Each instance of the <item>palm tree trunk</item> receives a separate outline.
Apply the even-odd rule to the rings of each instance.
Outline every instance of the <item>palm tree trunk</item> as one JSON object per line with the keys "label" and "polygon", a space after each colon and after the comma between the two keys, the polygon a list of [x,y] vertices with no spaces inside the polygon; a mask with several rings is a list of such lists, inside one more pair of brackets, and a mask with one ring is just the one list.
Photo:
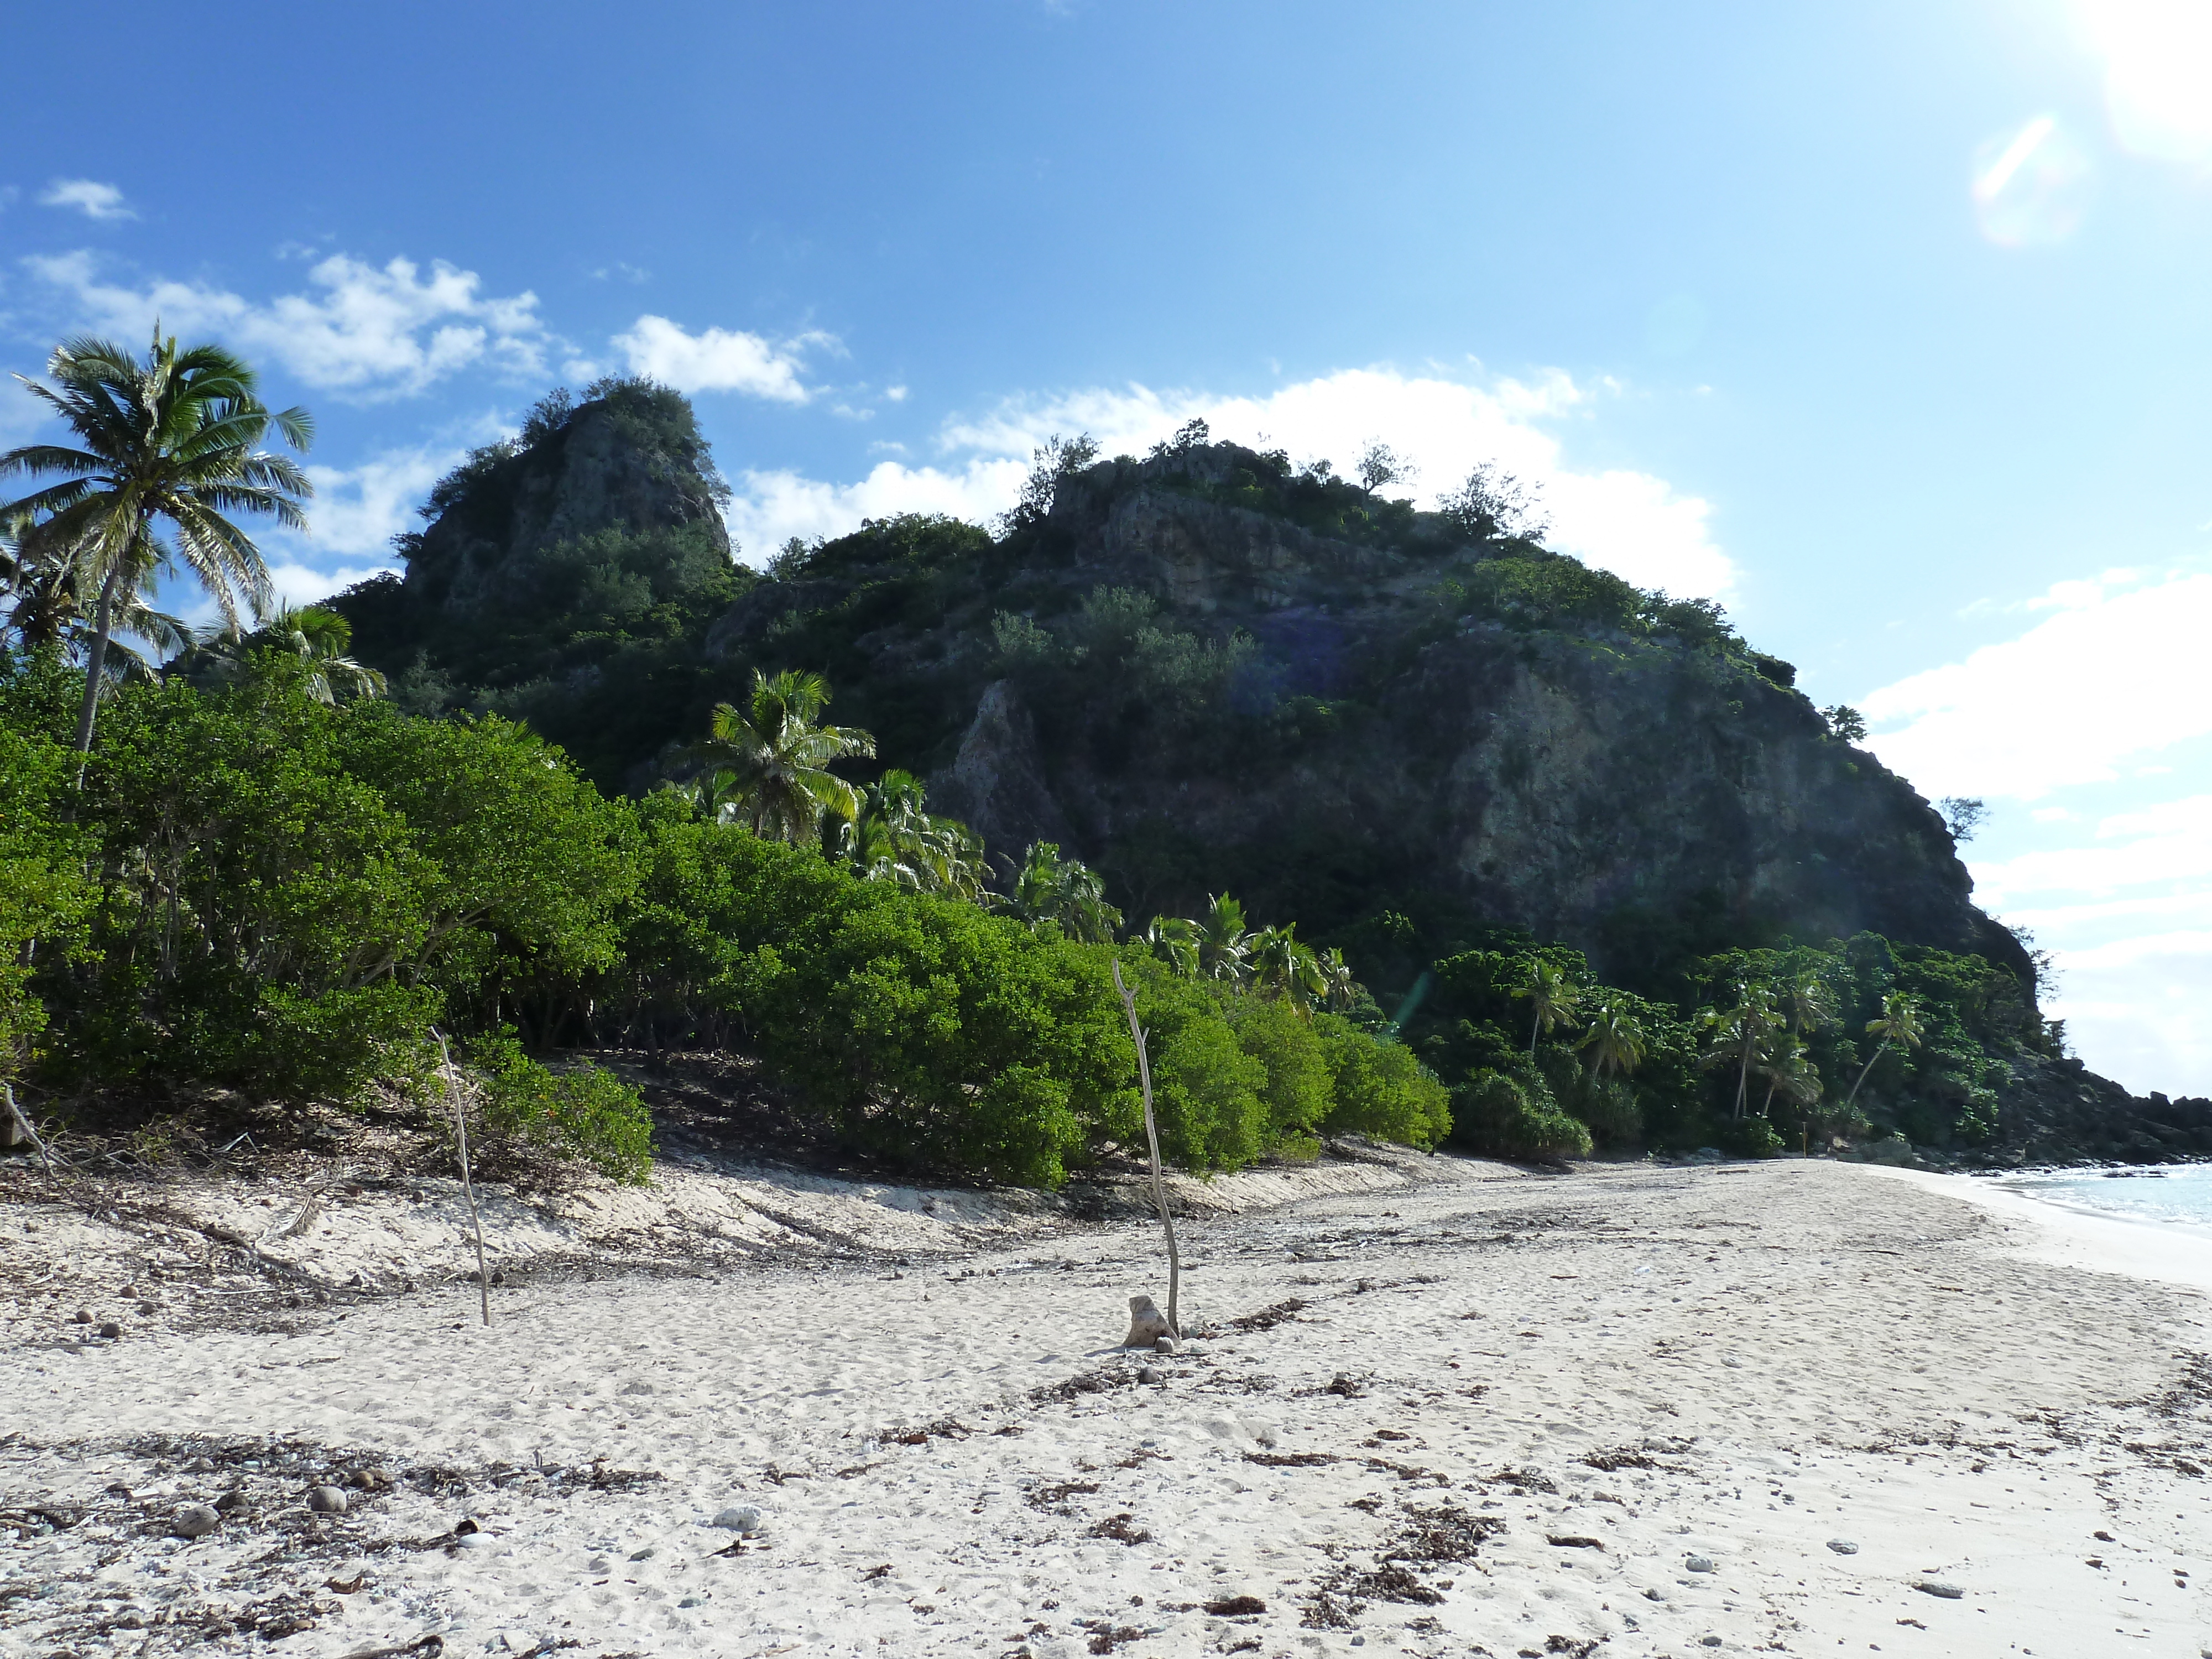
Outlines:
{"label": "palm tree trunk", "polygon": [[1751,1048],[1747,1045],[1744,1053],[1738,1091],[1735,1104],[1734,1119],[1740,1121],[1742,1118],[1747,1100],[1748,1073],[1752,1055]]}
{"label": "palm tree trunk", "polygon": [[1846,1099],[1844,1110],[1848,1112],[1865,1078],[1887,1047],[1886,1037],[1877,1046],[1875,1050],[1862,1070]]}
{"label": "palm tree trunk", "polygon": [[1528,1053],[1532,1062],[1535,1053],[1541,1018],[1540,1008],[1532,1018],[1532,1033]]}
{"label": "palm tree trunk", "polygon": [[[102,586],[95,616],[94,633],[88,655],[86,686],[74,746],[81,757],[88,757],[91,744],[106,653],[111,633],[112,603],[115,589],[124,573],[124,562],[118,560]],[[81,791],[88,761],[81,758],[76,786]]]}

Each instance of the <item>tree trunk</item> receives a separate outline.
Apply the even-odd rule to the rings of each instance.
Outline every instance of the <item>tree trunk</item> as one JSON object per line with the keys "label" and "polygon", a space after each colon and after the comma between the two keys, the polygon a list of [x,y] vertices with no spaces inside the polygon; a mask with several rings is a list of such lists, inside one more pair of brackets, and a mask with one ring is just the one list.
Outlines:
{"label": "tree trunk", "polygon": [[1846,1099],[1844,1109],[1847,1113],[1865,1079],[1887,1047],[1887,1039],[1885,1038],[1867,1061]]}
{"label": "tree trunk", "polygon": [[[86,689],[81,710],[74,746],[81,757],[88,756],[92,741],[105,658],[111,632],[112,601],[115,589],[124,573],[123,562],[118,562],[102,586],[95,617],[94,633],[88,657]],[[86,763],[81,759],[76,786],[82,788]]]}
{"label": "tree trunk", "polygon": [[1113,978],[1125,1006],[1139,1060],[1153,1192],[1164,1230],[1170,1273],[1167,1321],[1171,1335],[1179,1346],[1182,1340],[1179,1316],[1179,1259],[1172,1222],[1164,1193],[1146,1045],[1146,1034],[1138,1024],[1133,993],[1123,983],[1119,960],[1113,963]]}

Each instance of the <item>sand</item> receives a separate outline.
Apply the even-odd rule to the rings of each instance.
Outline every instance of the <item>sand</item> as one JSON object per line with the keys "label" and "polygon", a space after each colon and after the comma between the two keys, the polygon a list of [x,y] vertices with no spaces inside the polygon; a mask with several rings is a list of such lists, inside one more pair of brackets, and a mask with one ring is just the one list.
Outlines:
{"label": "sand", "polygon": [[[500,1286],[482,1329],[440,1194],[364,1196],[291,1243],[330,1259],[288,1267],[301,1304],[226,1324],[184,1224],[11,1209],[0,1262],[19,1279],[0,1356],[0,1506],[27,1535],[0,1547],[0,1650],[42,1654],[264,1650],[311,1659],[441,1638],[445,1653],[1188,1655],[1868,1653],[2200,1656],[2212,1633],[2212,1367],[2205,1297],[2183,1274],[2159,1279],[2044,1207],[1972,1184],[1811,1161],[1697,1168],[1592,1166],[1554,1176],[1442,1158],[1222,1184],[1183,1228],[1185,1325],[1208,1332],[1173,1358],[1115,1351],[1133,1291],[1166,1291],[1157,1231],[973,1195],[672,1171],[638,1226],[679,1229],[671,1194],[721,1217],[702,1233],[757,1236],[587,1279],[578,1267],[641,1236],[495,1207],[499,1239],[542,1226],[547,1272]],[[106,1234],[134,1239],[143,1279],[172,1255],[164,1307],[113,1341],[82,1340],[64,1305],[130,1257]],[[177,1505],[243,1492],[211,1537],[163,1537]],[[361,1476],[346,1516],[314,1518],[300,1504],[311,1483]],[[346,1291],[337,1270],[403,1274],[414,1293]],[[752,1538],[711,1524],[733,1504],[760,1511]]]}

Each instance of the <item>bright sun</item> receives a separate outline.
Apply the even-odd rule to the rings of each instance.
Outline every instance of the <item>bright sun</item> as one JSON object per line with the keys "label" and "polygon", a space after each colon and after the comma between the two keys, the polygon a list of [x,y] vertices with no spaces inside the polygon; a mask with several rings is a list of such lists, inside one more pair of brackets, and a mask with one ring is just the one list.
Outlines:
{"label": "bright sun", "polygon": [[2212,167],[2212,0],[2079,0],[2079,11],[2106,59],[2106,99],[2116,137],[2129,149],[2160,159]]}

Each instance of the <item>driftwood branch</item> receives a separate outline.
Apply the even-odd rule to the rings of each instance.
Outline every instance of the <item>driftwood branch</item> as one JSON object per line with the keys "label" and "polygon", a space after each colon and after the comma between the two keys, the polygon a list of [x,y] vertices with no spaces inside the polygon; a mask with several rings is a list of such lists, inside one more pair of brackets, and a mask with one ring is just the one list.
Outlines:
{"label": "driftwood branch", "polygon": [[489,1303],[489,1279],[480,1217],[474,1194],[469,1164],[465,1118],[460,1091],[456,1081],[447,1042],[441,1033],[432,1028],[441,1053],[441,1071],[448,1100],[454,1117],[463,1182],[473,1226],[483,1323],[487,1328],[491,1322]]}
{"label": "driftwood branch", "polygon": [[1179,1320],[1179,1260],[1176,1242],[1164,1190],[1147,1049],[1148,1033],[1139,1024],[1133,992],[1124,981],[1118,959],[1112,965],[1114,981],[1123,1003],[1137,1051],[1153,1194],[1164,1231],[1170,1267],[1170,1285],[1166,1318],[1171,1334],[1178,1344],[1182,1340]]}

